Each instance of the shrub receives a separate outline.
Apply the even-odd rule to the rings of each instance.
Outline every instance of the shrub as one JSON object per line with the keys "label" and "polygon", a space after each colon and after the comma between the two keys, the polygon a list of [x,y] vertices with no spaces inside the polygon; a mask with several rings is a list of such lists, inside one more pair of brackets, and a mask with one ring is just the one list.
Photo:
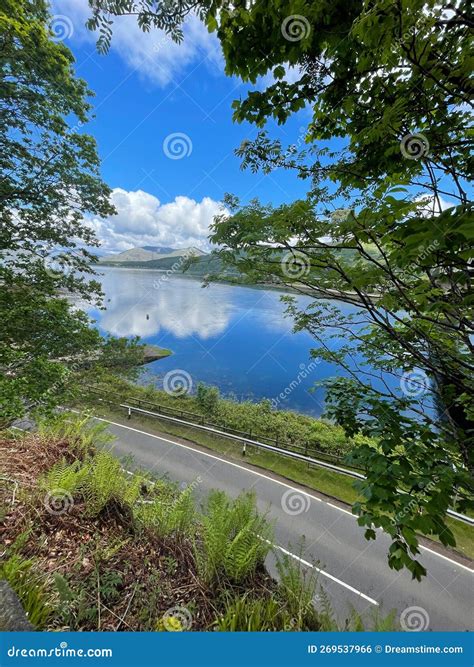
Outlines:
{"label": "shrub", "polygon": [[52,467],[41,481],[40,485],[47,493],[56,494],[60,491],[63,495],[69,494],[72,496],[78,492],[84,484],[89,471],[87,467],[83,465],[81,461],[77,460],[70,464],[64,459]]}
{"label": "shrub", "polygon": [[107,424],[96,422],[92,420],[90,414],[82,414],[78,415],[74,413],[66,412],[39,421],[38,426],[38,432],[40,436],[54,440],[58,440],[63,439],[67,441],[72,451],[76,451],[80,455],[93,451],[95,448],[105,446],[111,443],[115,437],[107,431]]}
{"label": "shrub", "polygon": [[258,566],[263,564],[265,558],[270,549],[272,530],[265,517],[259,516],[256,509],[255,495],[249,493],[241,494],[236,500],[230,500],[224,492],[214,491],[209,494],[206,511],[202,518],[201,539],[195,545],[195,555],[199,573],[203,580],[209,584],[215,583],[222,575],[237,584],[254,574]]}
{"label": "shrub", "polygon": [[[323,419],[318,419],[292,411],[280,410],[272,410],[270,401],[264,399],[258,403],[247,401],[240,402],[229,397],[224,398],[220,397],[218,387],[199,384],[195,395],[171,396],[153,386],[144,387],[125,382],[110,374],[102,377],[98,386],[105,393],[111,390],[119,393],[124,399],[137,398],[145,398],[160,405],[174,407],[178,401],[181,409],[204,416],[212,416],[212,421],[222,426],[246,432],[252,431],[254,436],[278,438],[279,444],[289,447],[297,445],[323,451],[329,454],[343,455],[353,450],[354,444],[345,434],[342,428]],[[89,400],[86,394],[83,400]],[[92,380],[97,384],[97,377]],[[113,397],[116,403],[117,397]]]}
{"label": "shrub", "polygon": [[135,507],[134,514],[139,524],[146,528],[151,528],[160,536],[165,537],[172,535],[178,537],[182,537],[187,535],[191,536],[193,531],[193,527],[195,520],[195,510],[192,489],[188,487],[176,497],[159,497],[148,503],[144,503]]}
{"label": "shrub", "polygon": [[196,400],[199,406],[204,412],[206,414],[213,415],[216,411],[218,406],[220,395],[219,389],[214,386],[208,386],[200,382],[197,387]]}
{"label": "shrub", "polygon": [[41,487],[48,493],[57,494],[58,492],[81,498],[85,503],[85,513],[89,516],[97,516],[107,505],[113,501],[123,506],[132,506],[138,498],[143,480],[140,476],[134,475],[130,480],[121,468],[120,463],[110,452],[98,452],[95,456],[89,457],[83,462],[78,460],[69,465],[64,461],[57,464],[48,472],[41,482]]}
{"label": "shrub", "polygon": [[372,631],[391,632],[400,630],[400,626],[397,620],[397,610],[392,610],[386,615],[381,614],[379,610],[374,612],[365,618],[355,610],[353,609],[342,630],[356,632]]}

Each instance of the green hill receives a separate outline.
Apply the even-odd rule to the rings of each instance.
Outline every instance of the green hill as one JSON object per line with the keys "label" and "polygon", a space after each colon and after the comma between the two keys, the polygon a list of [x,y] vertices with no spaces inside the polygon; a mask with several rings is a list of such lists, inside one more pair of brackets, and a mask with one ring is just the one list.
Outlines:
{"label": "green hill", "polygon": [[[134,261],[120,262],[120,268],[150,269],[153,270],[170,271],[177,274],[184,273],[187,275],[200,278],[210,274],[221,276],[223,278],[232,276],[236,277],[239,275],[237,271],[228,268],[224,269],[221,261],[216,255],[204,255],[195,258],[190,262],[181,256],[166,257],[147,261]],[[110,265],[117,266],[117,263],[103,261],[100,265]]]}

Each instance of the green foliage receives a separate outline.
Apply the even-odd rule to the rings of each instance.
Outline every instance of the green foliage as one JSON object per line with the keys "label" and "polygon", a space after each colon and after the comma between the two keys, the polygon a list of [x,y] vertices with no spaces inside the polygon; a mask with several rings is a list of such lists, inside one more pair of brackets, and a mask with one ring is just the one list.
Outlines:
{"label": "green foliage", "polygon": [[130,480],[122,469],[118,460],[111,454],[100,450],[97,454],[82,461],[78,460],[69,465],[64,461],[58,463],[46,474],[41,483],[42,488],[48,493],[55,494],[59,492],[66,493],[81,500],[85,503],[85,514],[92,517],[98,516],[106,507],[114,503],[125,509],[133,506],[139,497],[142,483],[141,477],[136,475]]}
{"label": "green foliage", "polygon": [[67,442],[71,450],[80,455],[84,455],[95,450],[97,448],[104,447],[110,444],[114,438],[107,429],[107,424],[94,421],[88,413],[76,414],[72,412],[63,412],[38,421],[38,432],[41,437],[55,440],[63,440]]}
{"label": "green foliage", "polygon": [[196,393],[196,401],[203,412],[208,415],[212,415],[216,412],[218,407],[220,394],[218,388],[213,386],[208,386],[199,382]]}
{"label": "green foliage", "polygon": [[[237,152],[246,168],[267,173],[284,167],[311,183],[307,199],[275,208],[254,201],[241,207],[234,196],[224,199],[230,213],[217,216],[211,239],[224,263],[253,280],[282,284],[315,298],[304,311],[287,299],[297,330],[306,330],[318,341],[314,356],[340,364],[345,374],[327,384],[328,416],[343,426],[347,435],[374,438],[378,446],[359,440],[351,461],[365,468],[368,480],[359,487],[365,500],[355,506],[369,537],[375,537],[371,525],[383,528],[392,538],[388,564],[397,569],[407,567],[415,578],[423,576],[415,531],[437,536],[444,544],[453,545],[453,536],[446,522],[446,510],[457,495],[462,512],[473,506],[473,418],[472,205],[469,198],[469,179],[472,172],[471,105],[472,96],[470,39],[471,18],[461,2],[435,2],[431,0],[294,2],[229,4],[223,0],[202,0],[196,4],[210,31],[215,31],[221,43],[227,72],[255,85],[259,76],[272,75],[271,82],[263,91],[260,86],[233,103],[235,120],[263,127],[270,116],[280,124],[306,106],[313,116],[294,144],[286,147],[262,130],[253,141],[245,140]],[[138,25],[167,29],[176,38],[190,5],[139,8]],[[112,37],[104,14],[128,12],[126,0],[118,0],[112,8],[105,2],[94,7],[94,25]],[[319,300],[323,295],[361,308],[356,314]],[[343,334],[345,345],[334,352],[330,337]],[[407,490],[416,501],[409,505],[397,489]],[[285,74],[291,66],[298,75],[289,82]],[[373,370],[353,364],[364,357]],[[395,378],[402,391],[395,389],[385,378]],[[347,252],[357,256],[347,263]]]}
{"label": "green foliage", "polygon": [[277,601],[271,598],[254,598],[250,592],[236,597],[229,596],[226,601],[224,611],[215,622],[215,630],[223,632],[232,632],[247,631],[252,632],[275,631],[289,631],[294,629],[293,620],[287,610],[283,608]]}
{"label": "green foliage", "polygon": [[55,572],[53,576],[54,581],[54,585],[58,594],[59,601],[56,610],[62,622],[68,626],[73,625],[74,611],[74,606],[77,600],[77,595],[72,591],[66,578],[62,574]]}
{"label": "green foliage", "polygon": [[[75,516],[68,517],[68,549],[57,548],[48,555],[48,570],[54,570],[52,576],[43,574],[37,566],[44,562],[46,541],[36,539],[45,526],[43,513],[34,512],[35,521],[29,523],[7,550],[6,559],[0,568],[0,578],[6,578],[19,595],[31,620],[39,629],[65,627],[71,630],[101,630],[112,626],[116,629],[125,622],[124,610],[126,604],[126,626],[142,630],[181,631],[184,627],[179,613],[157,620],[157,610],[167,608],[179,585],[179,596],[188,588],[196,592],[196,599],[185,603],[203,626],[215,619],[210,628],[225,631],[286,631],[338,629],[329,611],[315,612],[312,603],[316,588],[316,575],[285,557],[278,561],[279,584],[270,578],[264,568],[264,559],[271,548],[272,531],[264,516],[258,516],[254,495],[246,493],[231,501],[223,492],[211,492],[203,515],[196,514],[192,501],[192,484],[183,493],[177,493],[176,486],[163,480],[153,483],[139,475],[126,475],[108,452],[78,447],[73,436],[73,451],[78,457],[71,465],[61,461],[41,479],[43,489],[62,487],[64,491],[71,494],[90,520],[85,523]],[[39,548],[42,560],[25,560],[20,552]],[[362,629],[364,621],[354,613],[347,623],[347,628]],[[64,435],[64,428],[72,428],[68,422],[55,421],[52,432]],[[129,529],[116,523],[117,511],[130,520]],[[389,622],[382,618],[375,623],[377,629],[391,629]],[[78,551],[72,547],[73,531],[77,532]],[[31,501],[37,500],[35,491],[28,489]],[[182,576],[187,577],[187,585],[182,585]]]}
{"label": "green foliage", "polygon": [[112,570],[107,570],[104,572],[100,573],[98,577],[99,585],[99,595],[105,604],[112,604],[120,595],[120,589],[123,583],[123,579],[121,574]]}
{"label": "green foliage", "polygon": [[44,581],[36,570],[35,564],[33,560],[25,559],[18,554],[14,554],[0,565],[0,579],[5,579],[18,596],[29,620],[36,629],[40,630],[46,628],[54,610],[52,604],[52,597]]}
{"label": "green foliage", "polygon": [[249,493],[242,494],[234,500],[230,500],[223,492],[213,491],[209,495],[202,519],[199,538],[195,542],[195,557],[200,575],[205,582],[214,586],[224,577],[235,583],[240,583],[254,575],[258,567],[262,566],[266,555],[269,551],[272,530],[265,517],[257,514],[255,496]]}
{"label": "green foliage", "polygon": [[60,490],[62,494],[76,494],[85,484],[90,471],[84,466],[83,466],[79,460],[69,465],[65,460],[58,462],[46,475],[42,483],[43,489],[48,493],[53,493]]}
{"label": "green foliage", "polygon": [[191,487],[187,487],[184,491],[180,492],[177,496],[170,495],[167,497],[163,494],[151,501],[137,505],[134,510],[134,515],[139,525],[147,529],[150,529],[162,537],[173,536],[176,538],[190,538],[194,531],[194,524],[196,517],[194,502]]}
{"label": "green foliage", "polygon": [[88,623],[100,629],[98,624],[100,617],[99,607],[103,605],[111,607],[120,597],[120,592],[123,582],[122,574],[111,570],[101,569],[96,562],[96,566],[88,577],[82,581],[80,587],[71,583],[66,577],[59,573],[54,573],[54,582],[59,598],[55,611],[62,623],[66,625],[72,630],[80,630],[83,623]]}
{"label": "green foliage", "polygon": [[0,427],[4,427],[31,410],[49,414],[60,402],[65,388],[86,363],[101,356],[105,362],[129,368],[137,356],[137,345],[132,342],[103,341],[85,313],[73,307],[61,293],[72,292],[99,305],[101,299],[100,284],[92,279],[95,257],[91,251],[99,243],[86,219],[87,215],[107,216],[115,212],[109,200],[110,190],[101,179],[95,140],[81,129],[90,117],[91,107],[88,98],[91,94],[85,82],[75,76],[73,55],[63,42],[55,39],[49,28],[51,17],[46,0],[4,0],[0,8],[0,103],[2,111],[0,128],[0,279]]}
{"label": "green foliage", "polygon": [[[107,372],[99,373],[95,373],[89,377],[96,387],[106,395],[111,391],[116,393],[110,395],[111,400],[138,398],[142,398],[163,406],[182,409],[217,425],[252,434],[255,438],[264,437],[276,438],[281,446],[290,448],[295,447],[307,447],[309,453],[318,451],[333,455],[343,456],[353,448],[353,442],[344,432],[343,428],[323,419],[316,419],[296,412],[272,409],[270,401],[264,400],[259,403],[248,401],[239,402],[228,398],[220,398],[216,388],[200,384],[195,395],[172,397],[152,385],[145,387],[132,384]],[[82,403],[90,400],[92,405],[96,398],[85,389],[81,398]],[[353,441],[359,443],[368,443],[370,439],[357,434]]]}
{"label": "green foliage", "polygon": [[72,54],[64,45],[53,40],[47,26],[50,20],[45,1],[5,0],[0,11],[0,65],[4,75],[0,91],[3,118],[0,129],[0,169],[3,175],[0,190],[0,250],[2,257],[0,276],[2,287],[0,296],[0,364],[2,371],[0,385],[0,423],[8,423],[27,409],[40,403],[48,407],[55,401],[68,374],[68,367],[53,360],[58,357],[72,357],[80,351],[87,352],[99,344],[100,336],[89,328],[89,322],[83,313],[73,311],[65,299],[57,297],[58,288],[80,291],[84,295],[98,292],[98,283],[87,282],[74,271],[90,272],[91,253],[83,247],[97,245],[91,229],[82,222],[86,211],[104,216],[113,212],[108,200],[110,191],[100,179],[94,139],[67,124],[70,120],[81,125],[87,121],[90,109],[87,85],[74,75]]}
{"label": "green foliage", "polygon": [[392,632],[401,630],[397,619],[398,614],[396,610],[393,610],[384,616],[378,610],[367,618],[353,610],[346,622],[343,631],[360,632],[370,631],[381,632]]}
{"label": "green foliage", "polygon": [[[296,561],[287,554],[278,554],[277,567],[279,582],[278,592],[281,599],[292,620],[293,627],[297,630],[318,630],[319,619],[313,604],[317,588],[317,570],[310,568],[304,567],[300,561]],[[300,553],[304,550],[301,544]]]}

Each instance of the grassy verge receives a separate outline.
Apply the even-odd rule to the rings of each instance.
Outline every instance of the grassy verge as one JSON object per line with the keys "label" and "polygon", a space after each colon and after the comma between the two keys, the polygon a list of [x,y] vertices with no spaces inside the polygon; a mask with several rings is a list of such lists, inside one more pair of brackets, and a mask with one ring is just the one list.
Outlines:
{"label": "grassy verge", "polygon": [[[153,404],[168,409],[171,413],[193,421],[211,423],[219,427],[245,433],[257,439],[302,453],[327,456],[336,462],[354,448],[354,443],[371,443],[370,439],[357,435],[353,441],[347,437],[342,428],[323,419],[319,419],[295,412],[277,408],[284,407],[284,403],[273,403],[269,400],[263,400],[258,403],[247,401],[239,401],[221,397],[217,388],[199,383],[194,394],[186,393],[188,378],[177,370],[166,385],[166,375],[164,381],[165,391],[152,385],[146,386],[132,383],[106,371],[92,371],[83,378],[84,389],[82,391],[83,399],[93,406],[98,397],[109,397],[115,404],[132,400],[148,401],[141,406],[153,411]],[[172,391],[181,388],[185,391],[178,395]]]}
{"label": "grassy verge", "polygon": [[162,348],[155,345],[147,344],[144,349],[144,363],[149,363],[149,362],[158,360],[172,355],[172,351],[166,348]]}
{"label": "grassy verge", "polygon": [[[103,417],[156,434],[171,434],[223,454],[237,461],[244,461],[275,473],[344,503],[350,505],[360,498],[353,486],[353,480],[347,476],[290,459],[248,446],[244,458],[240,444],[231,440],[217,437],[199,430],[136,414],[132,415],[131,421],[127,419],[124,410],[116,409],[111,406],[100,405],[100,413]],[[465,523],[449,518],[446,522],[456,538],[456,551],[467,558],[474,559],[474,529]]]}

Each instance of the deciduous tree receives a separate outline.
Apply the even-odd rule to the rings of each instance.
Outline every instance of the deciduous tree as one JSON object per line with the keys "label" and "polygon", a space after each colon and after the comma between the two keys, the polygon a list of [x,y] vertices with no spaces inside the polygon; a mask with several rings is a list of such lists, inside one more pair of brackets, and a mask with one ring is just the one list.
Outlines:
{"label": "deciduous tree", "polygon": [[99,302],[101,286],[90,278],[94,257],[90,250],[100,244],[85,219],[86,214],[107,215],[115,212],[109,201],[110,190],[101,179],[95,140],[81,130],[90,115],[89,91],[85,82],[75,76],[73,55],[64,44],[55,40],[49,26],[50,18],[45,0],[4,0],[0,7],[0,360],[0,425],[4,425],[34,406],[50,407],[56,405],[62,394],[64,385],[83,358],[102,347],[111,348],[90,325],[89,318],[73,307],[66,298],[66,291]]}

